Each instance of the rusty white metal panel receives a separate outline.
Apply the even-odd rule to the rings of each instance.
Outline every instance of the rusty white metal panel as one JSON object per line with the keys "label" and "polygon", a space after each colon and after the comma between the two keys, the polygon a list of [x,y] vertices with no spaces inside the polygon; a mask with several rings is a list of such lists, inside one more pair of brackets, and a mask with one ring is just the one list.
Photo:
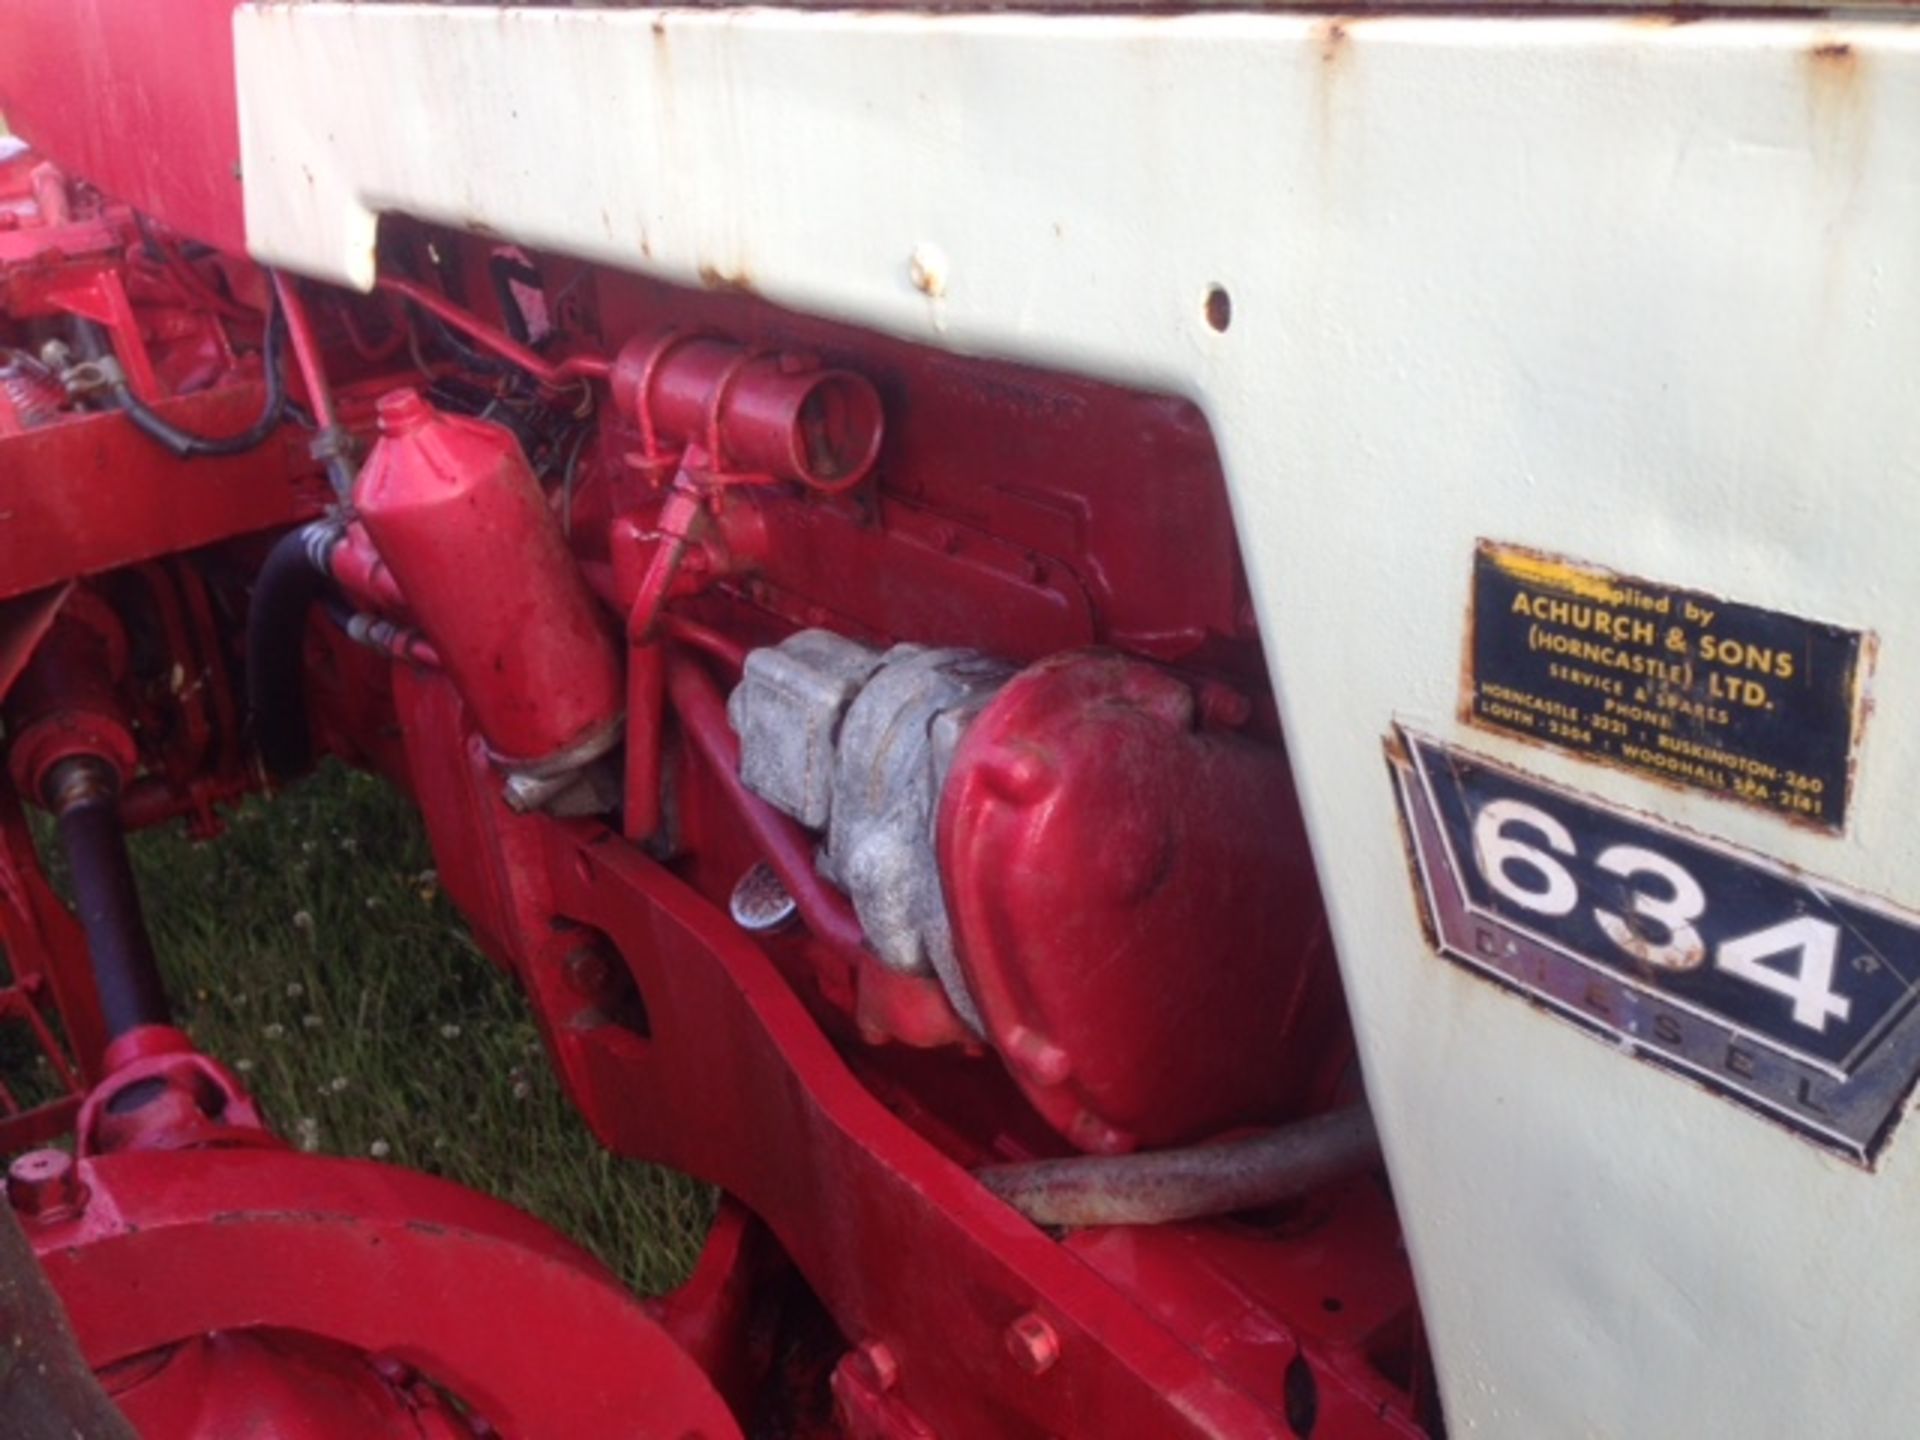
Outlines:
{"label": "rusty white metal panel", "polygon": [[[315,5],[241,7],[236,17],[250,244],[262,259],[362,287],[372,279],[377,216],[397,210],[687,282],[750,286],[778,301],[951,347],[1091,372],[1194,396],[1216,426],[1455,1434],[1493,1437],[1904,1436],[1920,1403],[1913,1297],[1920,1292],[1920,1138],[1897,1138],[1874,1172],[1834,1158],[1677,1078],[1638,1064],[1431,955],[1418,923],[1381,745],[1395,721],[1903,904],[1920,907],[1920,567],[1920,33],[1897,20],[1388,17],[682,12]],[[1456,714],[1474,544],[1488,536],[1875,633],[1879,652],[1846,833],[1837,836],[1461,726]],[[1227,329],[1209,323],[1211,286],[1231,296]]]}

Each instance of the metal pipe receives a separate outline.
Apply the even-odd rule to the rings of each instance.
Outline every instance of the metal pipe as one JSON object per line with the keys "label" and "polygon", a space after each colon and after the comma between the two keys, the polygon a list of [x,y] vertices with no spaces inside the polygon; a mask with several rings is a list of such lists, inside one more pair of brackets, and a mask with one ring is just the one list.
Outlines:
{"label": "metal pipe", "polygon": [[514,364],[549,388],[561,388],[582,379],[605,379],[611,372],[612,362],[604,356],[577,355],[558,362],[550,361],[426,286],[403,277],[382,274],[377,281],[380,288],[402,296],[461,332],[495,355]]}
{"label": "metal pipe", "polygon": [[[704,623],[663,609],[657,617],[658,627],[664,635],[704,654],[737,674],[743,670],[749,646]],[[581,561],[579,567],[590,588],[604,604],[624,614],[630,609],[630,600],[623,599],[616,582],[614,568],[605,562]]]}
{"label": "metal pipe", "polygon": [[320,349],[308,311],[296,284],[282,273],[271,271],[271,282],[285,318],[292,351],[306,389],[317,429],[324,433],[337,430],[338,415],[331,389],[326,379]]}
{"label": "metal pipe", "polygon": [[355,473],[349,457],[352,444],[351,437],[339,424],[337,406],[325,372],[323,358],[313,325],[297,284],[277,270],[269,273],[276,302],[276,314],[283,316],[292,350],[314,413],[315,435],[311,453],[324,462],[329,482],[342,504],[350,501]]}
{"label": "metal pipe", "polygon": [[748,647],[711,627],[671,612],[664,612],[660,617],[660,627],[669,637],[703,653],[729,668],[736,675],[744,669]]}
{"label": "metal pipe", "polygon": [[667,666],[667,689],[685,732],[721,783],[764,856],[794,900],[802,920],[818,939],[855,953],[865,945],[865,934],[849,903],[820,876],[813,863],[814,837],[746,788],[739,775],[739,745],[726,717],[725,702],[718,690],[695,663],[676,656]]}
{"label": "metal pipe", "polygon": [[336,598],[323,601],[323,609],[333,623],[353,642],[394,660],[435,669],[443,668],[443,662],[438,652],[420,631],[381,616],[354,610],[350,604]]}
{"label": "metal pipe", "polygon": [[1050,1226],[1144,1225],[1214,1216],[1274,1204],[1373,1168],[1379,1163],[1379,1143],[1367,1105],[1357,1104],[1242,1140],[1121,1156],[1088,1156],[988,1166],[974,1175],[989,1190],[1036,1223]]}
{"label": "metal pipe", "polygon": [[91,756],[79,756],[56,763],[44,784],[44,798],[57,817],[58,832],[70,868],[76,909],[85,933],[107,1035],[110,1040],[141,1026],[170,1023],[170,1010],[147,928],[118,810],[118,776],[111,762]]}

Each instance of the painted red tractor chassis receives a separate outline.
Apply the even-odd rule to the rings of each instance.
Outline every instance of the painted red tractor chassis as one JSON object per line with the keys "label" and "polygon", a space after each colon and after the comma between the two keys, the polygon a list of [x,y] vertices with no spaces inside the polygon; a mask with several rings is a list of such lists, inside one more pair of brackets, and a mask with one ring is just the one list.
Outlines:
{"label": "painted red tractor chassis", "polygon": [[[1178,402],[929,353],[773,311],[746,295],[689,293],[573,266],[598,309],[586,328],[616,340],[666,323],[824,356],[872,377],[889,407],[915,412],[880,455],[889,482],[868,496],[742,500],[623,480],[622,453],[650,462],[657,436],[608,405],[567,517],[582,571],[628,626],[628,795],[671,795],[680,843],[655,853],[602,823],[511,811],[469,708],[415,640],[376,656],[316,619],[305,637],[309,711],[318,748],[387,775],[420,806],[444,883],[490,955],[518,975],[568,1093],[607,1148],[712,1180],[730,1195],[697,1275],[646,1317],[585,1257],[504,1206],[404,1172],[256,1146],[95,1155],[79,1161],[77,1206],[22,1216],[95,1367],[193,1344],[206,1331],[297,1331],[293,1372],[326,1377],[335,1345],[416,1371],[475,1406],[503,1436],[725,1435],[771,1386],[803,1387],[750,1338],[755,1303],[795,1270],[830,1317],[831,1432],[860,1440],[1018,1436],[1416,1437],[1427,1384],[1410,1281],[1384,1179],[1369,1175],[1249,1218],[1048,1233],[988,1193],[968,1168],[1065,1148],[928,985],[876,967],[844,899],[824,887],[800,894],[804,929],[755,938],[727,918],[726,891],[762,855],[811,861],[809,840],[738,790],[737,753],[716,708],[744,649],[806,625],[980,648],[1018,664],[1097,643],[1207,677],[1202,699],[1270,737],[1272,717],[1217,463],[1199,416]],[[13,123],[109,193],[229,252],[194,259],[108,201],[65,216],[33,157],[0,164],[0,320],[98,323],[137,396],[174,425],[215,435],[243,428],[262,402],[255,347],[267,282],[240,259],[225,4],[123,7],[17,1],[0,78]],[[202,835],[263,776],[240,715],[231,619],[272,536],[325,510],[323,468],[292,424],[245,457],[174,459],[108,410],[32,424],[0,400],[0,699],[60,625],[83,624],[112,657],[139,751],[119,805],[129,827],[181,818]],[[31,1106],[0,1089],[0,1146],[10,1153],[63,1134],[110,1063],[84,936],[45,881],[20,806],[66,755],[99,739],[83,711],[12,719],[14,785],[0,784],[0,930],[10,967],[0,1018],[46,1056],[60,1095]],[[329,371],[342,430],[370,439],[373,397],[414,374],[405,356],[351,334],[353,300],[313,293],[330,307],[312,362]],[[123,76],[111,97],[179,117],[164,145],[123,146],[72,73],[81,62]],[[196,683],[146,684],[127,649],[152,653]],[[204,1434],[159,1401],[151,1436]],[[1147,514],[1127,485],[1144,467],[1166,498]],[[238,1376],[272,1364],[270,1346],[220,1361]],[[441,236],[481,276],[494,248]],[[587,354],[567,378],[623,373]],[[360,598],[391,598],[373,561]],[[329,396],[309,383],[295,392],[324,418]],[[1348,1059],[1327,1047],[1325,1094]],[[1057,471],[1069,500],[1027,481]]]}
{"label": "painted red tractor chassis", "polygon": [[[835,1382],[851,1415],[872,1417],[858,1435],[1287,1435],[1287,1368],[1302,1354],[1313,1368],[1322,1436],[1418,1434],[1368,1356],[1406,1315],[1409,1296],[1387,1195],[1370,1180],[1323,1204],[1296,1239],[1251,1242],[1231,1226],[1165,1226],[1055,1240],[1012,1213],[898,1117],[850,1070],[769,959],[712,904],[603,828],[518,819],[488,800],[483,762],[421,785],[426,814],[491,812],[466,838],[488,837],[535,948],[519,965],[568,1090],[609,1149],[661,1161],[720,1184],[766,1223],[858,1348]],[[601,936],[621,955],[646,1003],[649,1035],[610,1023],[570,984],[568,958]],[[433,732],[452,718],[452,704],[401,690],[411,747],[440,754],[460,752]],[[1044,1364],[1028,1356],[1021,1337],[1030,1329],[1046,1336]]]}

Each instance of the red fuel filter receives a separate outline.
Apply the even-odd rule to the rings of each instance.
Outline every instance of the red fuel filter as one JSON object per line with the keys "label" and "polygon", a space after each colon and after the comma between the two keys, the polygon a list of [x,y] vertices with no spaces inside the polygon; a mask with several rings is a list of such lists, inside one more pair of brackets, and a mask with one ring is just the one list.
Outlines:
{"label": "red fuel filter", "polygon": [[360,518],[403,593],[417,624],[429,637],[496,756],[510,765],[552,760],[603,736],[621,713],[622,687],[618,648],[602,620],[516,438],[502,426],[438,412],[415,390],[392,391],[377,402],[381,435],[354,488]]}

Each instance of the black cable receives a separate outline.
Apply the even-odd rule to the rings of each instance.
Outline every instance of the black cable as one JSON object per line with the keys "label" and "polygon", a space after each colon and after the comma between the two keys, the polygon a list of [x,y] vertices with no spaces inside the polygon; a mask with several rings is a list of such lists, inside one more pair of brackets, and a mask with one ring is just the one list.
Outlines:
{"label": "black cable", "polygon": [[261,414],[249,428],[232,436],[213,437],[197,434],[171,423],[137,398],[123,377],[110,385],[114,402],[137,428],[179,459],[243,454],[262,445],[277,432],[285,417],[287,402],[282,362],[286,336],[286,320],[276,296],[271,301],[263,348],[266,394]]}
{"label": "black cable", "polygon": [[[466,370],[508,377],[512,388],[535,393],[539,387],[514,363],[480,349],[439,316],[408,298],[404,303],[415,324],[415,334],[423,326]],[[489,275],[501,300],[504,320],[510,332],[524,343],[531,343],[524,316],[511,294],[510,277],[538,286],[540,279],[538,271],[502,255],[492,258],[518,268],[511,276],[490,265]],[[441,293],[454,304],[465,304],[460,271],[431,258],[428,263]],[[406,249],[395,250],[393,267],[408,279],[424,284],[420,267]]]}
{"label": "black cable", "polygon": [[406,302],[410,314],[425,322],[441,345],[468,369],[486,373],[493,373],[524,379],[523,372],[508,361],[480,350],[472,345],[442,319],[411,300]]}
{"label": "black cable", "polygon": [[562,532],[571,544],[572,538],[572,520],[573,500],[578,462],[585,444],[596,428],[592,423],[579,425],[577,433],[568,450],[562,474]]}

